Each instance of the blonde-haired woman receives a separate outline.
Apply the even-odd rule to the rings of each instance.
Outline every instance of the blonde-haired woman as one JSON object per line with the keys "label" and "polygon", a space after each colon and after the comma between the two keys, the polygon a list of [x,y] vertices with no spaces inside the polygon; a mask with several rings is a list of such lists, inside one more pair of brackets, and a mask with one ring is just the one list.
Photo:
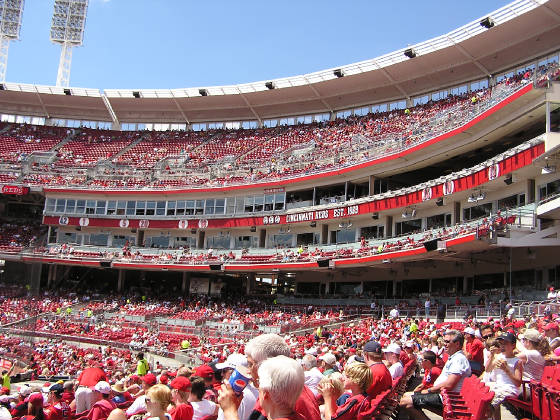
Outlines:
{"label": "blonde-haired woman", "polygon": [[352,396],[341,406],[336,406],[336,396],[334,388],[332,384],[326,383],[319,389],[325,401],[325,406],[324,419],[327,420],[335,419],[340,420],[350,420],[358,418],[358,414],[365,408],[369,408],[369,406],[364,406],[363,402],[367,397],[367,390],[372,383],[373,379],[372,373],[369,367],[365,363],[357,362],[345,365],[343,376],[344,382],[344,388],[352,392]]}
{"label": "blonde-haired woman", "polygon": [[171,416],[166,411],[168,407],[172,402],[171,393],[170,389],[165,385],[159,384],[149,388],[146,395],[145,399],[148,412],[144,418],[146,420],[171,420]]}

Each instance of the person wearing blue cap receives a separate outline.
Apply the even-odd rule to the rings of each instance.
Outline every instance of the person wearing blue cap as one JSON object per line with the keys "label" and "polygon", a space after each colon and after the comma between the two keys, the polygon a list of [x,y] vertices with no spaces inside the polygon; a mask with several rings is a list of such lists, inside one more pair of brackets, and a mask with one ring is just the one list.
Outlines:
{"label": "person wearing blue cap", "polygon": [[392,384],[392,378],[389,371],[383,362],[383,356],[382,347],[379,342],[373,340],[368,342],[363,346],[364,361],[370,369],[372,373],[372,382],[367,391],[368,396],[374,398],[381,393],[391,388]]}

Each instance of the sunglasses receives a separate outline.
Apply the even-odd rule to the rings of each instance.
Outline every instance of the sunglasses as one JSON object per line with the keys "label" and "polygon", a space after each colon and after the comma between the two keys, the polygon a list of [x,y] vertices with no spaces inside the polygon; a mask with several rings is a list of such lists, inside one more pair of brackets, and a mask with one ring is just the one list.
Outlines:
{"label": "sunglasses", "polygon": [[486,340],[491,338],[494,336],[492,335],[485,335],[487,336],[482,336],[482,338]]}

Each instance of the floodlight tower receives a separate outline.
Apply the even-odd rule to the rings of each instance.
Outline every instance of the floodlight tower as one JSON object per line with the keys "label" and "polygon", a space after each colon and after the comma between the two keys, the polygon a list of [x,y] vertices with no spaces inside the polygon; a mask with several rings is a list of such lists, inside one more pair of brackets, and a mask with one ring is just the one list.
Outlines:
{"label": "floodlight tower", "polygon": [[8,58],[9,42],[12,40],[18,40],[20,32],[22,15],[24,6],[24,0],[0,0],[0,83],[5,82]]}
{"label": "floodlight tower", "polygon": [[87,9],[89,0],[54,0],[54,10],[50,35],[50,40],[54,43],[61,44],[62,47],[57,76],[56,86],[65,87],[69,87],[70,79],[70,72],[72,57],[72,49],[73,47],[82,45]]}

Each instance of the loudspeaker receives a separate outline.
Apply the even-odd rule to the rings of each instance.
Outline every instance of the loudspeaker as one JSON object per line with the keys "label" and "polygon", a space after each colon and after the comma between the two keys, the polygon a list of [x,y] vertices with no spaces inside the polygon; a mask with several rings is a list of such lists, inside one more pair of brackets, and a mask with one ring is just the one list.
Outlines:
{"label": "loudspeaker", "polygon": [[437,206],[441,206],[440,207],[444,205],[444,201],[443,197],[438,197],[440,198],[437,198],[436,202],[435,202]]}
{"label": "loudspeaker", "polygon": [[140,97],[140,92],[138,91],[133,91],[133,93],[132,93],[134,98],[140,98],[141,96]]}
{"label": "loudspeaker", "polygon": [[507,185],[511,185],[513,182],[513,178],[511,174],[509,175],[504,179],[504,183]]}
{"label": "loudspeaker", "polygon": [[222,269],[222,265],[220,264],[211,264],[209,265],[211,270],[218,271]]}
{"label": "loudspeaker", "polygon": [[333,72],[333,73],[336,77],[340,78],[344,76],[344,71],[341,69],[335,69]]}
{"label": "loudspeaker", "polygon": [[199,89],[199,94],[202,96],[208,96],[208,91],[205,89]]}
{"label": "loudspeaker", "polygon": [[318,259],[317,261],[318,267],[324,267],[322,268],[329,267],[329,265],[330,259]]}
{"label": "loudspeaker", "polygon": [[312,221],[310,224],[310,227],[315,228],[317,224],[316,225],[316,221]]}
{"label": "loudspeaker", "polygon": [[438,240],[437,239],[433,239],[435,240],[432,240],[424,242],[424,246],[427,252],[438,250],[437,249],[437,244]]}
{"label": "loudspeaker", "polygon": [[374,220],[378,220],[379,218],[379,214],[380,213],[376,212],[372,214],[372,219]]}
{"label": "loudspeaker", "polygon": [[64,94],[68,96],[71,96],[72,94],[70,89],[67,88],[63,90]]}
{"label": "loudspeaker", "polygon": [[256,226],[251,226],[250,228],[250,232],[256,232]]}
{"label": "loudspeaker", "polygon": [[106,268],[110,268],[111,266],[111,261],[101,261],[100,264],[100,266]]}
{"label": "loudspeaker", "polygon": [[270,90],[275,89],[275,84],[271,81],[267,82],[266,81],[265,86]]}

